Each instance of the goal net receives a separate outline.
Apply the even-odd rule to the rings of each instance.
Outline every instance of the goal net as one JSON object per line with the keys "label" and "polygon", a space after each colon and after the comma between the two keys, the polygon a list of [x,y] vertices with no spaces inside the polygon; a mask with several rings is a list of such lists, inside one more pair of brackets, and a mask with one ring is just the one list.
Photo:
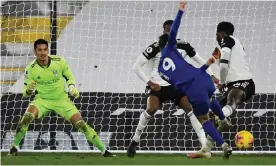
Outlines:
{"label": "goal net", "polygon": [[[127,149],[139,120],[140,113],[146,108],[145,84],[133,72],[132,67],[136,60],[148,46],[158,39],[158,36],[162,34],[162,25],[165,20],[174,19],[178,9],[178,2],[133,1],[105,1],[73,2],[58,2],[57,16],[58,20],[58,30],[57,49],[58,55],[65,57],[76,78],[78,88],[81,92],[81,97],[74,102],[81,113],[84,120],[96,130],[108,149],[112,151],[122,152]],[[256,85],[256,95],[246,103],[241,105],[231,117],[232,127],[229,132],[223,133],[225,140],[235,147],[233,139],[237,131],[247,130],[253,133],[255,139],[253,148],[246,151],[234,150],[240,153],[276,153],[276,127],[276,96],[275,61],[276,49],[275,45],[276,17],[276,2],[253,1],[210,2],[204,1],[191,1],[183,17],[178,36],[191,44],[201,56],[207,58],[212,52],[216,45],[215,36],[217,24],[221,21],[231,21],[235,26],[234,36],[239,38],[246,50]],[[33,42],[38,38],[45,38],[49,40],[50,24],[49,15],[50,9],[47,2],[1,2],[2,15],[1,20],[1,49],[1,79],[10,80],[14,79],[14,82],[1,87],[1,150],[6,152],[10,148],[17,123],[32,99],[26,99],[22,98],[23,80],[23,69],[30,60],[34,59],[33,52]],[[165,102],[145,129],[141,137],[140,152],[171,153],[180,153],[200,150],[200,145],[198,139],[184,111],[176,107],[170,102]],[[58,151],[79,152],[98,151],[87,142],[84,135],[78,132],[67,122],[52,112],[41,120],[37,120],[30,125],[29,130],[21,145],[21,151]],[[218,66],[213,64],[212,69],[218,77]],[[218,147],[213,151],[220,151]]]}

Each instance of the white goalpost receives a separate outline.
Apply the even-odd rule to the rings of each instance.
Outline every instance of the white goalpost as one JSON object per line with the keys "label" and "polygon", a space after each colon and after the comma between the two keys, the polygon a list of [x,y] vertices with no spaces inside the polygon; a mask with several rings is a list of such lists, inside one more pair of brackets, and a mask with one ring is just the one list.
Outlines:
{"label": "white goalpost", "polygon": [[[136,60],[149,45],[156,41],[163,31],[162,26],[164,21],[175,18],[178,2],[160,1],[86,1],[79,2],[67,1],[58,1],[57,17],[58,23],[57,55],[63,56],[67,61],[76,79],[77,87],[81,92],[81,97],[73,101],[87,123],[93,127],[109,150],[116,153],[125,153],[137,126],[140,114],[146,107],[145,85],[133,72],[132,67]],[[276,51],[276,1],[191,1],[183,17],[179,32],[178,37],[190,43],[202,57],[208,58],[216,46],[216,25],[221,21],[231,21],[235,26],[234,35],[242,42],[247,53],[256,86],[256,95],[246,103],[239,106],[237,110],[231,117],[232,127],[229,132],[223,133],[224,139],[234,147],[234,153],[262,154],[276,154],[276,71],[274,66]],[[1,69],[1,152],[9,151],[17,124],[32,99],[26,99],[22,98],[23,82],[23,69],[33,58],[33,42],[39,38],[49,39],[49,9],[47,2],[31,2],[25,1],[14,3],[9,1],[1,3],[2,14],[1,19],[1,49]],[[196,151],[200,149],[200,143],[185,113],[170,102],[165,102],[145,129],[142,135],[138,153],[187,153]],[[67,122],[52,112],[41,120],[37,120],[30,125],[29,130],[20,145],[20,152],[97,152],[99,151],[87,142],[84,135],[78,132]],[[254,147],[246,151],[235,148],[234,141],[235,133],[241,130],[249,130],[254,136]],[[218,66],[213,64],[212,69],[218,77]],[[220,153],[220,147],[213,148],[214,153]],[[151,66],[150,61],[147,67]]]}

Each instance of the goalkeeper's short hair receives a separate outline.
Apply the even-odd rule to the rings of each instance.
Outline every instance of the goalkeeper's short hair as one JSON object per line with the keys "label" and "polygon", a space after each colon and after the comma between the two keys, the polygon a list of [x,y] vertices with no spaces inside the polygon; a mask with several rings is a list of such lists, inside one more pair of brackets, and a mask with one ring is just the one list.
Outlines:
{"label": "goalkeeper's short hair", "polygon": [[34,50],[36,50],[37,46],[38,45],[43,44],[47,45],[48,48],[48,42],[46,40],[42,39],[37,39],[34,43]]}

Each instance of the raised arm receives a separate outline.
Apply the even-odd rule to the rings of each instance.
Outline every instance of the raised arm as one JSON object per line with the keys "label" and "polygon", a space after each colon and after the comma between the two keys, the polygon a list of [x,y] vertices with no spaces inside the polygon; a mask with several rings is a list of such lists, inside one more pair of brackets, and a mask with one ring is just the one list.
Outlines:
{"label": "raised arm", "polygon": [[171,45],[175,45],[177,41],[176,40],[177,33],[180,25],[182,16],[184,12],[185,6],[188,3],[186,2],[180,2],[179,9],[175,19],[174,20],[170,30],[170,32],[168,40],[168,44]]}

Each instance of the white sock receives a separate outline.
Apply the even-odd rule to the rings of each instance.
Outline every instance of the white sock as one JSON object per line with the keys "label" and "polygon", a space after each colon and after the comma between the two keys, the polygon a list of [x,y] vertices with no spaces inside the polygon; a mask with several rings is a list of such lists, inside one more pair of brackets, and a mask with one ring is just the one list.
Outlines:
{"label": "white sock", "polygon": [[136,129],[135,134],[133,138],[134,141],[136,142],[140,142],[140,137],[144,129],[150,120],[152,116],[147,113],[146,111],[145,111],[141,113],[138,125]]}
{"label": "white sock", "polygon": [[197,135],[202,146],[205,145],[206,141],[206,136],[203,128],[201,124],[196,117],[193,112],[194,111],[189,112],[187,115],[190,119],[191,125],[192,123],[193,128],[195,131]]}
{"label": "white sock", "polygon": [[208,136],[206,140],[206,144],[202,146],[201,150],[199,150],[205,153],[208,152],[211,152],[211,150],[214,146],[215,145],[214,142],[210,136]]}
{"label": "white sock", "polygon": [[226,118],[230,116],[233,112],[232,108],[228,105],[227,105],[223,107],[222,110],[224,114],[224,115]]}

